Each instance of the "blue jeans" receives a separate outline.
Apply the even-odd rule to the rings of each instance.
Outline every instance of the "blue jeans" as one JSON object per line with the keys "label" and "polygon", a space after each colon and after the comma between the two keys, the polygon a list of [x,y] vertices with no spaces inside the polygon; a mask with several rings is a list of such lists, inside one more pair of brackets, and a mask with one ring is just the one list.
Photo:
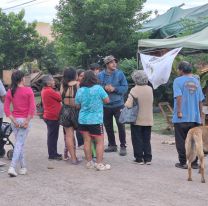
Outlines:
{"label": "blue jeans", "polygon": [[[21,169],[26,167],[24,153],[24,147],[25,141],[29,131],[29,125],[28,128],[16,128],[14,124],[12,122],[12,127],[15,137],[16,140],[13,155],[11,165],[11,167],[15,168],[16,167],[18,162],[20,162]],[[16,120],[18,124],[22,124],[25,120],[24,118],[16,118]]]}

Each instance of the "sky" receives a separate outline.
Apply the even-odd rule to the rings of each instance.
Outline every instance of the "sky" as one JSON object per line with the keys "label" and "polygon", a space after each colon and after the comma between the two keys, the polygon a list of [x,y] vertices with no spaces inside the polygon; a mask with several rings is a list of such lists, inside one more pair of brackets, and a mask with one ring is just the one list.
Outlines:
{"label": "sky", "polygon": [[[24,8],[25,10],[25,20],[29,22],[36,20],[40,22],[47,22],[51,23],[53,19],[56,15],[56,11],[55,7],[59,2],[59,0],[32,0],[34,1],[19,7],[8,9],[10,7],[25,3],[26,2],[33,1],[31,0],[0,0],[0,8],[2,8],[4,12],[8,13],[9,12],[18,12],[22,9]],[[181,8],[189,8],[202,5],[208,3],[208,0],[147,0],[145,4],[144,5],[144,11],[151,11],[158,10],[159,14],[161,14],[167,11],[168,9],[172,7],[181,5],[183,2],[186,5]]]}

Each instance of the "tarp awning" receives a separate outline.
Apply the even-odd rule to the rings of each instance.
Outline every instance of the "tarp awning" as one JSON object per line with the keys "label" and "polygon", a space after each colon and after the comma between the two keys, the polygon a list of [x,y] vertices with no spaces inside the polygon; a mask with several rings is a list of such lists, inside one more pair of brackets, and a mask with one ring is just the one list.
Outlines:
{"label": "tarp awning", "polygon": [[208,50],[208,27],[206,27],[206,28],[199,32],[191,35],[182,37],[166,39],[143,39],[138,41],[138,45],[139,49],[144,48],[155,48],[153,49],[160,48],[180,48],[178,47],[189,48],[199,50]]}
{"label": "tarp awning", "polygon": [[173,36],[177,36],[185,30],[186,30],[187,26],[186,21],[183,20],[188,20],[188,21],[192,28],[193,32],[194,33],[200,31],[206,27],[208,26],[208,4],[205,4],[205,5],[192,8],[188,9],[183,9],[179,7],[174,7],[170,9],[165,13],[146,23],[142,25],[142,29],[141,29],[137,32],[145,32],[149,31],[153,32],[152,37],[153,38],[168,38]]}

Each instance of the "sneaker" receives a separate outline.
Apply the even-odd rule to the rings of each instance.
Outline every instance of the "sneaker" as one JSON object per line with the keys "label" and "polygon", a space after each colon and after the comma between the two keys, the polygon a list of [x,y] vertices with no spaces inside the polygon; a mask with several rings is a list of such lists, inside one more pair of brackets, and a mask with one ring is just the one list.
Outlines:
{"label": "sneaker", "polygon": [[91,160],[92,161],[88,161],[86,165],[86,168],[89,169],[94,169],[95,167],[95,163]]}
{"label": "sneaker", "polygon": [[13,167],[10,167],[8,171],[8,175],[10,175],[10,177],[16,177],[18,175]]}
{"label": "sneaker", "polygon": [[147,165],[151,165],[151,161],[147,161],[146,164]]}
{"label": "sneaker", "polygon": [[52,160],[62,160],[63,159],[61,154],[57,154],[57,155],[53,157],[50,157],[47,159]]}
{"label": "sneaker", "polygon": [[110,168],[112,167],[108,164],[98,163],[100,164],[96,164],[96,169],[99,171],[103,171],[112,169]]}
{"label": "sneaker", "polygon": [[64,156],[63,159],[65,161],[69,160],[69,156],[67,155],[68,156]]}
{"label": "sneaker", "polygon": [[104,151],[107,153],[112,152],[117,152],[117,146],[108,146]]}
{"label": "sneaker", "polygon": [[64,152],[63,160],[65,161],[69,160],[68,151],[69,150],[65,151]]}
{"label": "sneaker", "polygon": [[121,147],[120,150],[119,155],[122,156],[126,156],[127,154],[126,147]]}
{"label": "sneaker", "polygon": [[188,168],[187,164],[176,163],[175,166],[175,167],[183,169],[188,169]]}
{"label": "sneaker", "polygon": [[22,168],[19,170],[19,174],[22,175],[26,175],[27,173],[27,169],[26,168]]}
{"label": "sneaker", "polygon": [[133,162],[140,165],[144,165],[144,161],[140,159],[135,158],[137,159],[132,160],[135,161]]}

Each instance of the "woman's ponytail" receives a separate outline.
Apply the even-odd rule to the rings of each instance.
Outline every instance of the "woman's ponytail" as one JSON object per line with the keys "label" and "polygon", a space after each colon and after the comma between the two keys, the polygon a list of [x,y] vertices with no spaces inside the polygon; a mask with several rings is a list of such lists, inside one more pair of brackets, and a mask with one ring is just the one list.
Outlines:
{"label": "woman's ponytail", "polygon": [[17,89],[18,85],[22,80],[24,76],[24,73],[22,71],[18,70],[16,72],[15,70],[12,74],[11,79],[12,83],[11,84],[11,89],[10,87],[11,91],[12,97],[14,97],[14,95]]}

